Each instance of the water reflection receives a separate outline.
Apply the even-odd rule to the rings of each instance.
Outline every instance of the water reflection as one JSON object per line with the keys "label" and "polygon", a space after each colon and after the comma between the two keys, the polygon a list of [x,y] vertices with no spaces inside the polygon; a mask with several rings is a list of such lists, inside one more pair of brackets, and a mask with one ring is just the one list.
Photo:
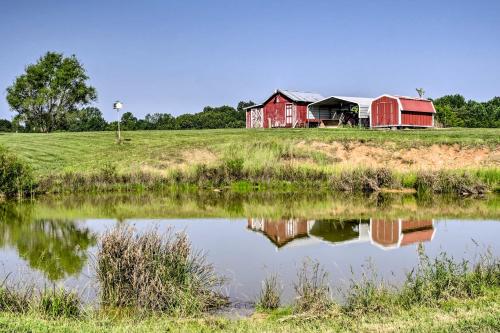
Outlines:
{"label": "water reflection", "polygon": [[395,220],[379,219],[355,219],[349,220],[327,219],[318,220],[298,219],[280,219],[248,218],[247,228],[255,232],[262,233],[278,248],[289,246],[306,245],[320,241],[335,245],[358,242],[369,242],[384,249],[392,249],[417,243],[427,242],[433,239],[435,232],[433,220],[407,220],[399,219]]}
{"label": "water reflection", "polygon": [[87,228],[79,225],[75,221],[63,219],[33,219],[31,206],[18,206],[5,205],[0,207],[0,248],[10,247],[16,249],[20,258],[26,261],[31,268],[42,272],[49,279],[53,281],[80,273],[87,261],[87,250],[96,244],[97,236]]}

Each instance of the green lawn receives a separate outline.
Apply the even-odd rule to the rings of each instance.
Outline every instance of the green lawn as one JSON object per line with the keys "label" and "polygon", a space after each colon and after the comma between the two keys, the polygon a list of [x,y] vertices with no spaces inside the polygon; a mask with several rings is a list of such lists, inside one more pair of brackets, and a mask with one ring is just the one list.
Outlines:
{"label": "green lawn", "polygon": [[[150,166],[156,169],[166,169],[173,164],[186,164],[206,162],[226,156],[238,155],[255,160],[267,160],[273,163],[276,154],[284,155],[298,143],[314,141],[325,142],[345,142],[355,141],[384,147],[389,145],[411,147],[435,144],[457,144],[461,146],[486,146],[497,148],[500,143],[500,129],[453,129],[431,130],[380,131],[356,129],[287,129],[265,130],[227,129],[219,130],[174,131],[147,131],[125,132],[124,136],[127,140],[121,145],[116,145],[114,132],[27,134],[16,133],[0,135],[0,143],[30,162],[38,175],[68,171],[88,172],[100,168],[107,163],[115,164],[120,171],[132,171],[145,166]],[[323,155],[317,153],[304,156],[320,163],[325,163]]]}

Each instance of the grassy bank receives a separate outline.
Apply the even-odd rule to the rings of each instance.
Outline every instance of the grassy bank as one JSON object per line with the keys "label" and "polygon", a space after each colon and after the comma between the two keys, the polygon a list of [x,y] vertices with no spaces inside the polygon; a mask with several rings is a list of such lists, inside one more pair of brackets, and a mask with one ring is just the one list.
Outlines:
{"label": "grassy bank", "polygon": [[354,317],[334,315],[330,317],[314,318],[306,318],[294,317],[288,309],[282,309],[267,313],[258,313],[251,317],[237,320],[224,318],[219,316],[205,316],[201,318],[177,319],[164,316],[153,316],[141,319],[130,317],[116,317],[90,313],[76,320],[64,318],[54,319],[47,318],[38,314],[29,314],[17,315],[9,313],[0,313],[0,331],[7,332],[190,332],[352,332],[397,332],[401,331],[410,332],[498,332],[500,328],[500,309],[498,298],[500,292],[497,287],[486,291],[483,296],[473,299],[460,299],[444,302],[440,307],[418,306],[407,309],[401,309],[390,314],[373,314],[360,317]]}
{"label": "grassy bank", "polygon": [[371,192],[383,189],[408,189],[441,193],[475,194],[497,189],[500,181],[499,158],[500,129],[454,129],[438,130],[378,131],[359,129],[322,130],[318,129],[270,130],[233,130],[165,131],[131,132],[124,134],[126,139],[122,144],[117,144],[113,132],[33,134],[0,134],[0,143],[29,164],[33,171],[38,192],[88,192],[149,190],[182,184],[189,186],[217,188],[243,185],[247,187],[301,189],[308,187],[315,190],[320,187],[330,191]]}
{"label": "grassy bank", "polygon": [[[125,132],[124,137],[129,140],[118,146],[115,141],[115,133],[111,132],[32,134],[0,134],[0,143],[32,164],[37,174],[42,175],[72,171],[85,173],[94,171],[108,164],[116,165],[118,171],[132,172],[142,168],[160,170],[164,170],[173,166],[200,163],[208,164],[225,158],[229,155],[241,155],[246,158],[245,167],[252,168],[261,165],[271,165],[277,162],[287,163],[294,160],[315,164],[338,164],[340,156],[329,156],[326,149],[311,144],[316,143],[339,143],[342,150],[353,150],[356,143],[392,150],[403,148],[428,147],[434,145],[456,146],[460,148],[475,147],[497,149],[500,143],[500,129],[454,129],[432,130],[382,131],[353,129],[322,130],[318,129],[268,130],[255,130],[236,129],[232,130],[168,131],[149,131]],[[411,166],[412,161],[407,160],[407,166]]]}

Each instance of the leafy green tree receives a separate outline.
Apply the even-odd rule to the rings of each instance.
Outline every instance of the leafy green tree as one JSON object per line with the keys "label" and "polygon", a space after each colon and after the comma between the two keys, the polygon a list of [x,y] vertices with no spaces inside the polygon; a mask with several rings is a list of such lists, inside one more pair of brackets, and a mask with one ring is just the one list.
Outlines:
{"label": "leafy green tree", "polygon": [[88,107],[81,110],[74,111],[69,113],[68,118],[68,130],[76,132],[85,131],[101,131],[106,130],[107,126],[107,122],[103,117],[102,112],[98,108],[94,107]]}
{"label": "leafy green tree", "polygon": [[0,119],[0,132],[11,132],[12,130],[12,123],[8,120],[4,119]]}
{"label": "leafy green tree", "polygon": [[121,129],[124,130],[128,130],[130,131],[137,130],[138,126],[138,119],[130,112],[125,112],[122,116],[120,121]]}
{"label": "leafy green tree", "polygon": [[24,73],[15,79],[13,85],[7,88],[7,100],[12,110],[22,117],[26,128],[32,131],[49,132],[59,129],[64,126],[68,112],[74,111],[89,104],[97,99],[96,89],[86,84],[89,78],[82,65],[74,55],[70,57],[64,57],[62,53],[48,52],[37,61],[39,62],[27,66]]}

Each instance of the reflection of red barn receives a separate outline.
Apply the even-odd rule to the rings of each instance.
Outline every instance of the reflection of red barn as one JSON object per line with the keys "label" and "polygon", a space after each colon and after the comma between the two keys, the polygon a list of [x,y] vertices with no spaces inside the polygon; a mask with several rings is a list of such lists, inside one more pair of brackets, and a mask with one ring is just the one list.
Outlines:
{"label": "reflection of red barn", "polygon": [[289,127],[305,127],[307,122],[307,105],[325,98],[319,94],[306,92],[299,92],[283,90],[277,90],[274,94],[269,97],[264,103],[245,108],[246,112],[246,128],[266,128]]}
{"label": "reflection of red barn", "polygon": [[434,127],[434,115],[436,112],[432,101],[426,99],[398,96],[384,95],[377,98],[372,101],[370,111],[370,127]]}
{"label": "reflection of red barn", "polygon": [[303,219],[292,219],[274,220],[254,218],[249,218],[247,222],[247,227],[253,231],[261,232],[269,238],[277,247],[281,247],[296,239],[306,237],[308,236],[308,221]]}
{"label": "reflection of red barn", "polygon": [[415,221],[413,220],[398,220],[390,221],[386,220],[372,219],[370,223],[370,235],[372,242],[386,249],[409,245],[411,244],[424,242],[432,240],[434,233],[434,226],[432,220]]}

